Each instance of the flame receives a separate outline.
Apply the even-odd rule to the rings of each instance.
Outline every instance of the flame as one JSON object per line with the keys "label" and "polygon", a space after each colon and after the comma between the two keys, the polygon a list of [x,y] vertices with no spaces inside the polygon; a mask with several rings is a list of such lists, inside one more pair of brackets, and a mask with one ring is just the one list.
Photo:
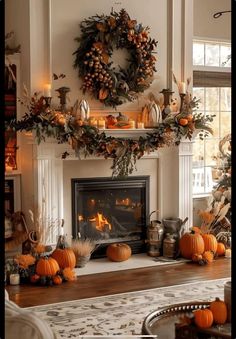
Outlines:
{"label": "flame", "polygon": [[100,231],[104,231],[106,226],[106,229],[108,225],[108,229],[111,230],[111,225],[108,221],[103,215],[103,214],[98,212],[96,218],[96,229]]}
{"label": "flame", "polygon": [[124,199],[116,199],[116,205],[119,206],[119,205],[122,206],[130,206],[132,202],[130,198],[126,198]]}

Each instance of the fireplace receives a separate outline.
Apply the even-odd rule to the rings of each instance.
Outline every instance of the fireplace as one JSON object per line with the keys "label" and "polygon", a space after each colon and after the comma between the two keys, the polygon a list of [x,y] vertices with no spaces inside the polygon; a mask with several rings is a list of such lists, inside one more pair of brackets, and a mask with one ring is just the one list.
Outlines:
{"label": "fireplace", "polygon": [[124,242],[130,245],[132,249],[132,253],[141,253],[146,251],[145,241],[146,237],[146,229],[148,221],[149,211],[149,186],[150,176],[136,176],[121,180],[108,178],[95,178],[71,179],[72,189],[72,235],[74,239],[80,237],[83,239],[89,238],[94,240],[98,246],[92,255],[92,258],[103,257],[105,255],[108,244],[118,242]]}

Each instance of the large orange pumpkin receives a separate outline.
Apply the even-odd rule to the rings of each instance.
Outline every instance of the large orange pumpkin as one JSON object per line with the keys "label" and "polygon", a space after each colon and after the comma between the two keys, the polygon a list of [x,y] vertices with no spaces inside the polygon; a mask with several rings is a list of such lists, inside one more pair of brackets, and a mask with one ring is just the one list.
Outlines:
{"label": "large orange pumpkin", "polygon": [[180,252],[183,258],[192,259],[193,254],[202,254],[204,251],[204,242],[202,236],[198,233],[192,232],[190,233],[186,233],[180,238],[179,245]]}
{"label": "large orange pumpkin", "polygon": [[215,301],[211,302],[210,305],[210,310],[211,310],[213,314],[214,322],[217,324],[223,324],[226,322],[227,318],[227,307],[224,301],[223,301],[218,298],[216,298]]}
{"label": "large orange pumpkin", "polygon": [[50,257],[49,258],[45,257],[43,257],[39,259],[36,265],[36,273],[41,276],[54,276],[60,269],[57,261],[54,259]]}
{"label": "large orange pumpkin", "polygon": [[213,234],[209,234],[205,233],[207,234],[202,234],[202,239],[203,237],[205,247],[205,251],[211,251],[215,254],[217,250],[217,245],[218,243],[216,238]]}
{"label": "large orange pumpkin", "polygon": [[107,257],[112,261],[119,262],[123,261],[128,260],[132,253],[130,246],[124,243],[113,243],[115,244],[110,244],[107,248],[106,253]]}
{"label": "large orange pumpkin", "polygon": [[200,328],[208,328],[212,326],[213,322],[213,314],[211,310],[207,309],[200,309],[195,311],[194,312],[194,321],[196,325]]}
{"label": "large orange pumpkin", "polygon": [[72,269],[75,267],[76,263],[76,258],[74,253],[72,249],[70,248],[63,248],[65,249],[56,248],[53,252],[51,256],[57,261],[60,267],[60,268],[65,269],[63,268],[69,267]]}

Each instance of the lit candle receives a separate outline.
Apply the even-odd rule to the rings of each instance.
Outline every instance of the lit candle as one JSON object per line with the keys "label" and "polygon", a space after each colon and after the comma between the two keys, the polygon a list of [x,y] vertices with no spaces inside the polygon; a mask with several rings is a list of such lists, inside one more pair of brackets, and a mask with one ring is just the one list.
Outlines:
{"label": "lit candle", "polygon": [[138,129],[144,129],[144,123],[142,122],[138,122],[137,125]]}
{"label": "lit candle", "polygon": [[19,285],[20,283],[20,276],[17,272],[16,274],[10,274],[10,285]]}
{"label": "lit candle", "polygon": [[129,119],[129,124],[131,129],[135,129],[135,121],[131,119]]}
{"label": "lit candle", "polygon": [[185,82],[180,82],[179,87],[179,93],[181,94],[185,94],[186,92],[186,86]]}
{"label": "lit candle", "polygon": [[105,129],[105,119],[101,117],[101,118],[98,119],[98,128],[103,129]]}
{"label": "lit candle", "polygon": [[44,89],[44,96],[47,97],[51,97],[51,84],[49,83],[47,84],[45,84]]}

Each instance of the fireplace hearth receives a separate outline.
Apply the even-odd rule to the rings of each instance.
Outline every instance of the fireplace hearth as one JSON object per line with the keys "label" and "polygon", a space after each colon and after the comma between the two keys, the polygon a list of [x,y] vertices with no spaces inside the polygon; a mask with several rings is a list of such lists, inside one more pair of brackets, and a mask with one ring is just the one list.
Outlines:
{"label": "fireplace hearth", "polygon": [[112,243],[119,242],[124,242],[130,245],[133,253],[141,253],[146,251],[145,241],[146,237],[146,229],[148,222],[149,212],[149,184],[150,180],[149,176],[137,176],[124,179],[100,178],[71,179],[72,189],[72,233],[73,239],[79,238],[84,239],[91,239],[95,241],[97,245],[97,249],[92,253],[92,258],[104,257],[105,255],[107,246]]}

